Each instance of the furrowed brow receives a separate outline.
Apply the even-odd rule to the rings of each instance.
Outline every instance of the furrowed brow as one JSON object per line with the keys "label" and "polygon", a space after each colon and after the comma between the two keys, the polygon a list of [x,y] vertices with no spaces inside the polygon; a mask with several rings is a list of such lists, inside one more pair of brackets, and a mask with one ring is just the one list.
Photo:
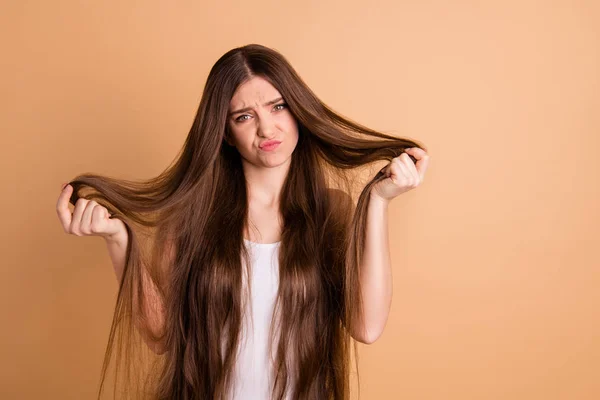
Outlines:
{"label": "furrowed brow", "polygon": [[[248,107],[240,109],[228,113],[228,117],[233,115],[236,114],[252,110],[252,107]],[[276,103],[282,100],[282,97],[279,97],[264,104],[263,106],[268,106]]]}

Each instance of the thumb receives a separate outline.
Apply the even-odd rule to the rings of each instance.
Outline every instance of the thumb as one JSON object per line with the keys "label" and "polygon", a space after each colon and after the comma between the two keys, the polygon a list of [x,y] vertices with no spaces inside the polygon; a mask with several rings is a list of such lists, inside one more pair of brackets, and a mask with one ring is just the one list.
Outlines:
{"label": "thumb", "polygon": [[121,219],[114,217],[115,214],[110,212],[108,209],[104,208],[104,220],[106,224],[107,229],[107,233],[112,234],[118,233],[118,232],[126,230],[125,223]]}
{"label": "thumb", "polygon": [[125,223],[121,220],[117,218],[112,218],[107,221],[108,226],[107,233],[110,235],[119,235],[127,232],[127,229]]}
{"label": "thumb", "polygon": [[380,172],[389,177],[391,165],[393,163],[389,162],[386,166],[381,169]]}

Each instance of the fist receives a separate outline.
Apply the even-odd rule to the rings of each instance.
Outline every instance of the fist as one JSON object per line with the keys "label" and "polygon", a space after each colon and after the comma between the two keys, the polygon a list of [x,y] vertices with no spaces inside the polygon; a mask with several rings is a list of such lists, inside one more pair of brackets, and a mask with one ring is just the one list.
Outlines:
{"label": "fist", "polygon": [[[374,185],[371,191],[372,197],[389,201],[399,195],[415,188],[423,182],[429,162],[429,155],[422,149],[416,147],[406,149],[401,155],[393,159],[381,172],[387,177]],[[413,157],[416,161],[416,163],[412,161]]]}
{"label": "fist", "polygon": [[106,239],[110,238],[114,238],[127,233],[125,223],[117,218],[112,219],[109,212],[106,208],[95,201],[79,198],[72,213],[69,208],[69,200],[72,194],[73,188],[71,185],[65,185],[58,198],[56,209],[60,222],[65,232],[71,234],[78,236],[100,236]]}

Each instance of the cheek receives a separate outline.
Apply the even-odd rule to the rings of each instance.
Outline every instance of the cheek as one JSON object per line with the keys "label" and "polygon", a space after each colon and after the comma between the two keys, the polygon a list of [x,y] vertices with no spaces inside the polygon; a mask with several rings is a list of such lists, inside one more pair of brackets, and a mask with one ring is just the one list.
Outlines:
{"label": "cheek", "polygon": [[246,132],[245,128],[236,127],[238,128],[230,128],[230,136],[231,140],[236,147],[241,148],[245,148],[250,144],[251,146],[252,140],[252,136],[250,132]]}
{"label": "cheek", "polygon": [[291,135],[293,137],[294,147],[298,141],[299,137],[299,131],[298,124],[294,121],[290,129]]}
{"label": "cheek", "polygon": [[294,137],[298,138],[298,124],[294,117],[290,115],[288,119],[285,120],[284,124],[284,128],[288,135]]}

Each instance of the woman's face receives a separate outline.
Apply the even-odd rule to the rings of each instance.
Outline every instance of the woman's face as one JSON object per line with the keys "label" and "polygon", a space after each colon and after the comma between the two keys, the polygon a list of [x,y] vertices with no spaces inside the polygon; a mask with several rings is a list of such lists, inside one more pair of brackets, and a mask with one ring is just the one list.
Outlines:
{"label": "woman's face", "polygon": [[[278,90],[262,77],[255,76],[238,87],[230,102],[228,120],[231,136],[227,141],[230,145],[235,146],[243,159],[257,167],[275,167],[281,165],[290,159],[298,141],[298,128],[297,123]],[[260,148],[266,143],[273,141],[281,142],[277,146]]]}

